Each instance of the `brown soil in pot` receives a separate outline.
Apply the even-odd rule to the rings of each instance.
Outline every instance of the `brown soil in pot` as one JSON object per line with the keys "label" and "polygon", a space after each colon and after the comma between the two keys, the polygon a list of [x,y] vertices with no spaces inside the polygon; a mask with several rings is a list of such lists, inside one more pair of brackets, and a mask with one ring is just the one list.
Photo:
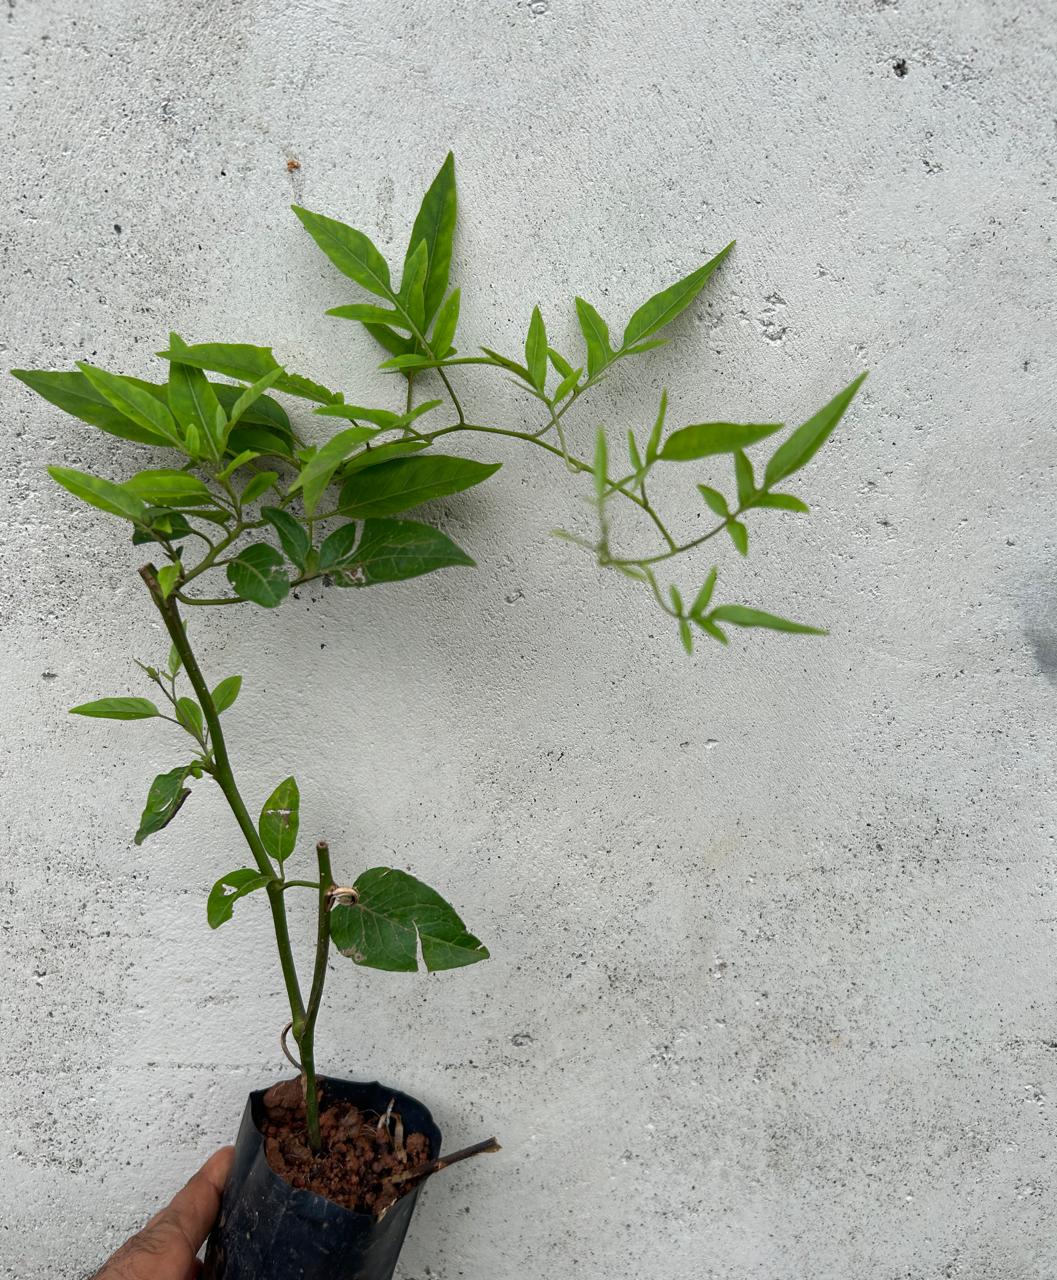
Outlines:
{"label": "brown soil in pot", "polygon": [[415,1184],[415,1179],[393,1181],[394,1176],[417,1170],[429,1162],[428,1140],[423,1133],[404,1134],[402,1123],[395,1110],[386,1123],[378,1114],[361,1111],[349,1102],[338,1101],[324,1107],[319,1115],[323,1150],[314,1156],[308,1145],[301,1080],[294,1079],[275,1085],[263,1095],[265,1113],[261,1128],[267,1162],[272,1170],[293,1186],[311,1191],[356,1212],[379,1215]]}

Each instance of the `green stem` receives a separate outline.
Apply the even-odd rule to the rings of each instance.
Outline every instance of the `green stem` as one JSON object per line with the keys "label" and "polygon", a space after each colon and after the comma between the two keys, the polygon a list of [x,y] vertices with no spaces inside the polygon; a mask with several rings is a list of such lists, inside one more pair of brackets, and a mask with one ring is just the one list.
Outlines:
{"label": "green stem", "polygon": [[314,1034],[326,978],[330,943],[329,915],[331,890],[333,886],[329,847],[322,839],[316,846],[319,873],[318,896],[317,941],[313,977],[302,1029],[300,1035],[294,1034],[298,1044],[305,1094],[308,1143],[312,1151],[318,1153],[321,1148],[321,1138],[314,1054]]}
{"label": "green stem", "polygon": [[278,878],[236,784],[216,706],[191,646],[175,600],[163,596],[153,565],[145,565],[140,572],[177,651],[200,704],[210,733],[213,761],[210,771],[220,787],[243,834],[261,874],[272,878],[266,890],[269,903],[284,982],[289,1002],[295,1038],[302,1033],[305,1023],[305,1011],[292,952],[282,884]]}

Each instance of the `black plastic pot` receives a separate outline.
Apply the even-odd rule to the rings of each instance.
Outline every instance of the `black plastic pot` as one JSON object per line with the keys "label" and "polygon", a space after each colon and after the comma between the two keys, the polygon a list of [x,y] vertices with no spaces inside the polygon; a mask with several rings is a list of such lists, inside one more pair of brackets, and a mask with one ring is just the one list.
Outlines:
{"label": "black plastic pot", "polygon": [[[420,1188],[416,1187],[400,1198],[379,1220],[370,1214],[356,1213],[310,1191],[293,1188],[267,1165],[261,1131],[264,1090],[249,1095],[236,1144],[235,1162],[225,1190],[219,1220],[209,1239],[203,1280],[391,1280]],[[431,1160],[439,1155],[442,1136],[427,1108],[412,1097],[376,1082],[360,1083],[329,1079],[322,1080],[323,1104],[342,1099],[365,1111],[383,1114],[392,1098],[407,1133],[420,1132],[429,1140]]]}

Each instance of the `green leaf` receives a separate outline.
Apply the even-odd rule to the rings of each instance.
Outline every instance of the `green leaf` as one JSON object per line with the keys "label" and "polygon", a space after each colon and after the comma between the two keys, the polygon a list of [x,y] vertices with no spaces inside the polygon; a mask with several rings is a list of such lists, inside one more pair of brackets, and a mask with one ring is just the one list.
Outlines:
{"label": "green leaf", "polygon": [[739,506],[745,507],[749,505],[756,492],[755,478],[751,462],[746,454],[740,449],[734,452],[734,464]]}
{"label": "green leaf", "polygon": [[720,627],[714,623],[706,616],[694,617],[694,623],[709,635],[723,645],[727,645],[729,642],[727,637]]}
{"label": "green leaf", "polygon": [[331,936],[338,950],[359,965],[394,972],[415,972],[418,968],[419,951],[425,967],[429,972],[465,966],[489,958],[487,948],[468,931],[453,907],[434,890],[404,871],[379,866],[365,872],[355,880],[356,903],[335,905],[330,912]]}
{"label": "green leaf", "polygon": [[212,692],[212,698],[218,713],[221,713],[230,707],[236,701],[241,688],[242,676],[237,675],[226,678],[220,682]]}
{"label": "green leaf", "polygon": [[341,467],[341,476],[346,477],[361,470],[374,467],[397,458],[417,453],[429,447],[427,441],[415,440],[395,440],[388,443],[367,448],[356,454]]}
{"label": "green leaf", "polygon": [[710,486],[698,485],[698,490],[712,511],[717,515],[724,519],[728,518],[730,514],[729,506],[723,494]]}
{"label": "green leaf", "polygon": [[487,347],[480,347],[481,351],[487,356],[489,361],[513,374],[522,381],[532,385],[531,375],[526,367],[494,350]]}
{"label": "green leaf", "polygon": [[741,522],[737,520],[731,520],[727,527],[731,539],[739,553],[743,556],[747,556],[748,552],[748,532],[746,526]]}
{"label": "green leaf", "polygon": [[258,379],[241,393],[230,409],[227,415],[228,420],[225,436],[246,417],[269,389],[283,377],[283,369],[276,367]]}
{"label": "green leaf", "polygon": [[137,697],[114,697],[97,700],[70,708],[70,713],[95,718],[101,718],[128,721],[158,717],[160,713],[156,705],[150,700]]}
{"label": "green leaf", "polygon": [[603,428],[599,427],[597,433],[593,468],[594,486],[596,499],[600,506],[605,500],[607,493],[607,470],[608,466],[607,443],[605,432]]}
{"label": "green leaf", "polygon": [[258,830],[263,844],[269,856],[282,864],[295,848],[299,829],[299,809],[300,799],[298,785],[293,777],[289,777],[279,784],[263,806],[258,823]]}
{"label": "green leaf", "polygon": [[740,424],[724,422],[712,422],[690,425],[672,433],[665,442],[659,453],[660,459],[668,461],[686,461],[740,450],[781,430],[783,424]]}
{"label": "green leaf", "polygon": [[406,317],[394,309],[380,307],[374,304],[356,303],[339,306],[328,310],[324,313],[329,316],[357,321],[368,326],[392,326],[411,331]]}
{"label": "green leaf", "polygon": [[768,508],[808,514],[810,510],[808,504],[791,494],[762,492],[753,498],[752,507]]}
{"label": "green leaf", "polygon": [[548,351],[546,330],[540,310],[537,305],[533,310],[525,346],[525,362],[531,383],[542,393],[545,389],[548,360]]}
{"label": "green leaf", "polygon": [[629,429],[627,434],[629,458],[631,466],[636,475],[644,469],[643,461],[632,429]]}
{"label": "green leaf", "polygon": [[182,659],[175,645],[171,645],[167,662],[167,669],[170,676],[176,676],[182,666]]}
{"label": "green leaf", "polygon": [[255,501],[270,489],[278,484],[279,477],[276,471],[264,471],[256,474],[250,479],[240,495],[241,504],[247,505]]}
{"label": "green leaf", "polygon": [[818,451],[836,428],[867,375],[865,371],[838,394],[825,406],[797,429],[781,444],[767,464],[765,475],[765,486],[771,487],[804,466]]}
{"label": "green leaf", "polygon": [[254,451],[247,449],[236,455],[217,475],[217,479],[227,479],[243,466],[256,459],[262,455]]}
{"label": "green leaf", "polygon": [[733,247],[733,241],[713,258],[686,277],[653,296],[634,313],[628,323],[623,336],[622,347],[625,351],[664,327],[686,309],[702,289],[704,285]]}
{"label": "green leaf", "polygon": [[[192,424],[207,444],[212,458],[219,459],[222,453],[226,434],[226,419],[208,380],[200,369],[174,359],[169,366],[168,396],[169,407],[178,425],[185,428]],[[175,333],[170,333],[170,350],[178,354],[187,344]]]}
{"label": "green leaf", "polygon": [[288,558],[299,570],[304,571],[311,543],[307,532],[300,522],[284,510],[273,507],[262,507],[260,514],[276,531],[283,549]]}
{"label": "green leaf", "polygon": [[356,519],[397,514],[430,500],[466,490],[484,481],[499,469],[500,464],[487,464],[451,455],[431,454],[426,456],[397,459],[354,474],[346,479],[341,490],[338,506],[343,515]]}
{"label": "green leaf", "polygon": [[549,358],[560,378],[565,379],[569,377],[573,372],[573,368],[570,362],[554,348],[549,347],[547,353]]}
{"label": "green leaf", "polygon": [[123,484],[123,488],[152,505],[174,507],[213,504],[215,500],[202,480],[184,470],[158,469],[139,472]]}
{"label": "green leaf", "polygon": [[173,442],[168,436],[149,428],[118,410],[92,384],[81,371],[65,371],[12,370],[13,375],[47,401],[69,414],[114,436],[139,443],[155,446],[169,446]]}
{"label": "green leaf", "polygon": [[[151,506],[146,509],[142,525],[138,523],[132,537],[132,545],[140,545],[152,542],[172,543],[191,534],[192,530],[183,512],[155,506]],[[195,515],[201,519],[213,520],[215,513],[196,508]],[[231,518],[228,513],[220,513],[227,519]]]}
{"label": "green leaf", "polygon": [[50,476],[69,492],[83,501],[108,513],[139,523],[145,522],[147,508],[143,500],[120,485],[70,468],[49,465],[47,469]]}
{"label": "green leaf", "polygon": [[362,443],[377,434],[374,428],[355,426],[339,432],[323,445],[306,466],[290,489],[291,493],[301,490],[306,514],[311,517],[338,468],[350,457]]}
{"label": "green leaf", "polygon": [[[277,363],[271,348],[243,344],[201,343],[156,353],[162,358],[219,373],[226,376],[252,383],[277,370],[279,375],[272,385],[277,391],[322,403],[340,402],[341,397],[336,393],[299,375],[290,373]],[[237,399],[242,393],[241,389],[231,388]]]}
{"label": "green leaf", "polygon": [[359,424],[361,420],[372,423],[381,430],[397,430],[408,426],[423,414],[432,410],[441,404],[441,400],[431,400],[422,403],[406,413],[398,414],[389,410],[356,405],[324,406],[314,411],[317,416],[343,418]]}
{"label": "green leaf", "polygon": [[629,347],[622,348],[620,355],[627,356],[644,353],[667,344],[670,340],[666,338],[661,339],[655,339],[639,343]]}
{"label": "green leaf", "polygon": [[239,597],[256,603],[264,607],[276,607],[290,591],[290,582],[284,570],[282,555],[273,547],[265,543],[255,543],[243,549],[238,556],[227,565],[226,573],[228,580]]}
{"label": "green leaf", "polygon": [[157,776],[151,784],[134,842],[138,846],[142,845],[146,838],[167,826],[177,814],[190,793],[184,784],[192,769],[188,764]]}
{"label": "green leaf", "polygon": [[690,624],[686,618],[678,618],[678,625],[681,642],[687,654],[692,655],[693,649],[693,637]]}
{"label": "green leaf", "polygon": [[365,234],[338,221],[295,205],[292,209],[316,243],[341,272],[355,281],[370,292],[391,302],[395,300],[391,285],[388,265],[379,251]]}
{"label": "green leaf", "polygon": [[658,413],[647,444],[646,458],[647,464],[651,464],[658,458],[667,409],[667,391],[663,390],[661,396]]}
{"label": "green leaf", "polygon": [[605,322],[592,305],[582,298],[576,296],[575,305],[579,323],[586,345],[588,375],[593,378],[613,360],[614,356],[610,343],[608,328]]}
{"label": "green leaf", "polygon": [[756,609],[740,605],[722,605],[713,610],[709,616],[713,622],[724,621],[731,624],[746,628],[757,627],[783,632],[802,634],[824,635],[828,634],[825,630],[786,619],[779,616]]}
{"label": "green leaf", "polygon": [[168,409],[138,381],[102,370],[83,362],[78,362],[78,367],[95,390],[117,411],[133,421],[143,431],[156,438],[162,443],[182,448],[183,442],[176,423]]}
{"label": "green leaf", "polygon": [[573,370],[561,380],[555,390],[553,398],[554,402],[557,403],[564,399],[577,385],[583,372],[583,367]]}
{"label": "green leaf", "polygon": [[447,289],[457,212],[457,201],[454,156],[449,152],[423,200],[413,225],[404,268],[420,243],[425,242],[427,249],[427,265],[424,294],[425,322],[429,322],[437,311]]}
{"label": "green leaf", "polygon": [[182,570],[180,564],[170,563],[158,570],[157,579],[163,600],[168,599],[177,584]]}
{"label": "green leaf", "polygon": [[217,881],[210,892],[207,902],[207,917],[210,928],[215,929],[232,918],[235,901],[269,884],[275,878],[251,868],[242,868],[227,874]]}
{"label": "green leaf", "polygon": [[369,519],[364,522],[358,544],[355,543],[355,524],[344,525],[328,537],[320,549],[320,565],[332,573],[335,584],[344,587],[363,587],[385,582],[402,581],[444,568],[458,565],[473,566],[475,562],[444,534],[430,526],[417,522],[386,519]]}
{"label": "green leaf", "polygon": [[189,697],[180,697],[176,703],[176,715],[181,724],[186,729],[194,736],[198,738],[202,738],[204,727],[204,720],[202,711],[197,702]]}
{"label": "green leaf", "polygon": [[438,358],[442,359],[454,350],[453,344],[457,329],[460,307],[460,291],[457,287],[448,296],[438,311],[430,340],[430,347]]}
{"label": "green leaf", "polygon": [[718,575],[718,569],[714,566],[710,571],[701,589],[695,598],[689,611],[690,617],[696,619],[703,615],[712,598]]}
{"label": "green leaf", "polygon": [[428,260],[428,250],[424,241],[420,241],[406,262],[398,296],[410,327],[422,334],[426,326],[424,291]]}

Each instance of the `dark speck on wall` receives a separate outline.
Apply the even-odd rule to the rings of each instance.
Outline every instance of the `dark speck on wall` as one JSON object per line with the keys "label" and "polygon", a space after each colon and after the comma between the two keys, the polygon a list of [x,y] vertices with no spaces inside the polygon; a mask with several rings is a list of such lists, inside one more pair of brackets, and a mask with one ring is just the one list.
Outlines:
{"label": "dark speck on wall", "polygon": [[908,64],[905,58],[900,58],[893,61],[892,65],[892,69],[895,75],[900,78],[906,77],[909,69]]}
{"label": "dark speck on wall", "polygon": [[122,226],[116,223],[112,225],[114,230],[117,234],[121,234],[122,230]]}

